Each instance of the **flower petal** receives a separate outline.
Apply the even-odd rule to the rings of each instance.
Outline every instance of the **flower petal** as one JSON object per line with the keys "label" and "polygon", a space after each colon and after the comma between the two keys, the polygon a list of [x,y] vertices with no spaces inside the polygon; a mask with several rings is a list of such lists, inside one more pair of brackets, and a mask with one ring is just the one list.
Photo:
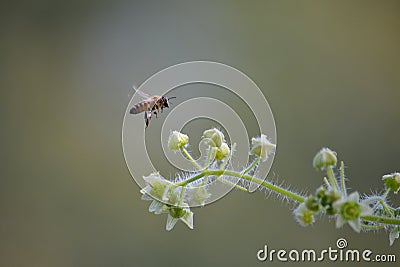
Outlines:
{"label": "flower petal", "polygon": [[347,201],[349,202],[353,202],[358,203],[359,201],[359,194],[357,191],[352,193],[348,196]]}
{"label": "flower petal", "polygon": [[141,197],[142,200],[148,201],[152,201],[154,199],[152,198],[148,195],[149,194],[143,193],[143,195]]}
{"label": "flower petal", "polygon": [[346,222],[346,220],[344,220],[344,218],[340,215],[338,215],[336,219],[336,228],[339,228],[343,226]]}
{"label": "flower petal", "polygon": [[361,230],[361,224],[360,219],[355,219],[357,220],[348,221],[349,225],[353,228],[354,232],[355,230],[358,234]]}
{"label": "flower petal", "polygon": [[183,222],[191,229],[193,229],[194,228],[193,223],[193,212],[189,212],[191,211],[187,212],[186,212],[184,216],[180,218],[182,221]]}
{"label": "flower petal", "polygon": [[166,226],[166,230],[168,231],[172,230],[175,225],[176,224],[178,220],[177,218],[173,218],[170,214],[168,214]]}
{"label": "flower petal", "polygon": [[390,233],[389,236],[390,246],[392,246],[396,238],[397,239],[398,239],[400,234],[400,228],[398,227],[394,228]]}
{"label": "flower petal", "polygon": [[368,205],[363,203],[359,203],[360,209],[361,207],[361,212],[360,216],[372,215],[373,213],[373,212],[372,208]]}
{"label": "flower petal", "polygon": [[163,205],[161,202],[154,200],[153,200],[150,205],[149,208],[149,212],[154,212],[156,213],[160,211]]}

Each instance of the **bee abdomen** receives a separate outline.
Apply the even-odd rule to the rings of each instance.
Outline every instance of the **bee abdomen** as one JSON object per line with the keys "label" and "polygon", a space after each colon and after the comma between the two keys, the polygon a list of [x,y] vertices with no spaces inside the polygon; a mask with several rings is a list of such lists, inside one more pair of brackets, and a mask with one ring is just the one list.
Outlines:
{"label": "bee abdomen", "polygon": [[149,104],[150,103],[142,101],[144,102],[140,102],[136,104],[131,108],[130,113],[131,114],[137,114],[142,112],[148,110],[148,108]]}

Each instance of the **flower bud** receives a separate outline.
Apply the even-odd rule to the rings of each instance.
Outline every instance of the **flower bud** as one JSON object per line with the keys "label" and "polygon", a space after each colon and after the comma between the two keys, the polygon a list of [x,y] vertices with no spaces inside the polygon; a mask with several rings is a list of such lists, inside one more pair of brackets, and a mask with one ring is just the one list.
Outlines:
{"label": "flower bud", "polygon": [[230,149],[226,142],[222,143],[220,147],[218,148],[216,152],[215,157],[217,160],[221,160],[228,156],[230,153]]}
{"label": "flower bud", "polygon": [[173,131],[169,138],[168,143],[168,145],[169,149],[174,150],[178,150],[182,148],[187,145],[189,138],[188,136],[177,131]]}
{"label": "flower bud", "polygon": [[394,191],[394,193],[398,193],[398,192],[400,189],[400,173],[396,172],[395,173],[384,175],[382,179],[384,181],[386,189],[390,189]]}
{"label": "flower bud", "polygon": [[202,138],[209,139],[210,139],[210,144],[208,145],[215,147],[220,147],[225,140],[224,136],[222,132],[215,128],[211,129],[210,129],[203,132],[203,134]]}
{"label": "flower bud", "polygon": [[311,195],[310,197],[306,199],[305,204],[308,210],[315,212],[318,212],[321,208],[320,200],[312,197]]}
{"label": "flower bud", "polygon": [[322,148],[315,156],[313,162],[313,166],[318,169],[324,169],[330,166],[336,166],[337,160],[337,153],[333,151],[328,148]]}
{"label": "flower bud", "polygon": [[263,134],[259,137],[253,137],[252,140],[252,147],[250,151],[250,154],[259,156],[263,162],[267,161],[268,158],[270,154],[276,147],[276,145],[271,143],[268,139],[266,135]]}

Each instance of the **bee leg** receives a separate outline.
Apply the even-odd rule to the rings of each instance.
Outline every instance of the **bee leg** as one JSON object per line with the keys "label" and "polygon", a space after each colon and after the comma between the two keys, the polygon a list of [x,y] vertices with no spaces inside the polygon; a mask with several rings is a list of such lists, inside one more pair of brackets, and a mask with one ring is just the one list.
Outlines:
{"label": "bee leg", "polygon": [[154,113],[157,119],[157,111],[154,111]]}
{"label": "bee leg", "polygon": [[148,127],[152,116],[152,114],[150,111],[149,114],[146,110],[145,115],[145,120],[146,128]]}

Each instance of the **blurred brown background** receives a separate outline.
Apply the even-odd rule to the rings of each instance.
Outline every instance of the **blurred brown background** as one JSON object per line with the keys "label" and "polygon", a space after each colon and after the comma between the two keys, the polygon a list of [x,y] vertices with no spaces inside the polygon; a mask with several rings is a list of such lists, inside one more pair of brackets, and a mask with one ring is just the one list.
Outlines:
{"label": "blurred brown background", "polygon": [[[121,137],[122,121],[133,83],[139,83],[157,71],[174,64],[192,60],[209,60],[225,63],[241,70],[251,77],[263,91],[271,106],[277,124],[278,148],[271,176],[311,193],[320,184],[322,175],[311,168],[313,154],[323,146],[330,146],[348,166],[349,186],[363,193],[381,190],[381,175],[400,169],[400,123],[400,1],[381,1],[74,1],[3,1],[1,10],[0,111],[1,124],[0,175],[0,266],[254,266],[261,264],[256,259],[256,251],[266,244],[273,248],[323,249],[334,245],[338,237],[345,237],[352,248],[370,249],[376,253],[395,253],[399,259],[400,241],[389,247],[388,236],[384,232],[355,234],[348,226],[336,230],[334,222],[325,217],[312,227],[302,228],[294,221],[289,208],[274,198],[266,199],[263,193],[247,194],[236,190],[216,203],[195,211],[195,230],[190,230],[180,223],[171,233],[164,231],[166,216],[155,216],[147,212],[148,203],[140,200],[139,188],[132,180],[126,168],[122,152]],[[399,204],[398,195],[391,198]]]}

